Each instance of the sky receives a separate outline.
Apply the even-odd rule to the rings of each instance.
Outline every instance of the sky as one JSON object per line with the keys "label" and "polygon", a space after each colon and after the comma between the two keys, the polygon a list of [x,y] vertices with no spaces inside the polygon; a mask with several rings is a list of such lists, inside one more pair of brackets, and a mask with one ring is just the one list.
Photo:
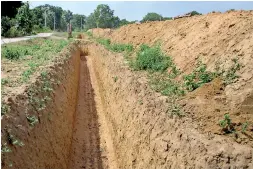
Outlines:
{"label": "sky", "polygon": [[94,11],[97,5],[101,4],[105,4],[109,5],[112,10],[114,10],[114,15],[119,17],[121,19],[126,19],[130,21],[140,20],[149,12],[155,12],[162,15],[164,17],[171,17],[179,15],[195,10],[201,13],[205,14],[209,12],[216,11],[224,12],[230,9],[242,10],[253,10],[253,1],[244,1],[246,2],[236,1],[231,2],[207,1],[184,2],[172,1],[159,1],[161,2],[153,1],[122,1],[109,1],[111,2],[103,1],[72,1],[30,1],[31,8],[41,5],[48,4],[61,7],[65,10],[69,10],[76,14],[82,14],[87,16]]}

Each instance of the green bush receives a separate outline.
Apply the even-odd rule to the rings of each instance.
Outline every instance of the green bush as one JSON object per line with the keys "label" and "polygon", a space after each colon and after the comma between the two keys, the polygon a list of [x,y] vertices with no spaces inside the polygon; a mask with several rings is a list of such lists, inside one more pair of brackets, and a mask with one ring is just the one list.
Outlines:
{"label": "green bush", "polygon": [[14,47],[3,47],[2,50],[2,56],[6,58],[11,60],[15,60],[19,59],[19,58],[22,54],[20,50],[18,49],[20,48]]}
{"label": "green bush", "polygon": [[162,71],[166,70],[169,66],[172,66],[172,62],[171,58],[165,55],[161,50],[160,45],[156,45],[152,47],[150,47],[146,45],[141,45],[139,51],[137,51],[137,56],[134,66],[137,70],[149,70],[158,71]]}
{"label": "green bush", "polygon": [[10,38],[22,36],[22,33],[14,26],[12,27],[5,33],[5,37],[10,37]]}

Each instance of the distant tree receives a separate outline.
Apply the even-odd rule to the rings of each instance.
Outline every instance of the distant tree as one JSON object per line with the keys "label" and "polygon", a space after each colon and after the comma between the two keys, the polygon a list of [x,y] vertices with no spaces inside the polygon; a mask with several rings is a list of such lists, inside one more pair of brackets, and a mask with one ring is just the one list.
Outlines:
{"label": "distant tree", "polygon": [[160,15],[156,13],[147,13],[149,14],[145,15],[141,21],[142,23],[148,21],[158,21],[163,20],[163,17]]}
{"label": "distant tree", "polygon": [[196,11],[192,11],[191,14],[192,16],[197,15],[202,15],[202,14]]}
{"label": "distant tree", "polygon": [[64,17],[67,23],[69,24],[73,17],[73,13],[71,11],[67,10],[68,11],[64,12]]}
{"label": "distant tree", "polygon": [[120,20],[120,22],[119,26],[121,26],[129,24],[130,22],[125,19],[121,19],[123,20]]}
{"label": "distant tree", "polygon": [[47,27],[48,27],[53,30],[54,26],[54,18],[55,20],[55,26],[56,30],[66,30],[66,23],[65,18],[61,15],[63,15],[63,9],[60,7],[54,6],[48,5],[50,4],[46,4],[34,8],[33,10],[35,18],[35,25],[37,25],[41,28],[44,27],[45,23],[45,11],[46,9],[47,18],[46,23],[47,21]]}
{"label": "distant tree", "polygon": [[166,20],[172,20],[172,17],[163,17],[164,22]]}
{"label": "distant tree", "polygon": [[120,26],[120,20],[118,16],[115,17],[114,15],[111,22],[111,24],[110,28],[116,28]]}
{"label": "distant tree", "polygon": [[16,19],[18,24],[18,28],[22,33],[23,35],[30,34],[32,32],[33,22],[33,17],[34,19],[33,13],[29,8],[29,3],[27,2],[25,3],[18,9],[18,14],[17,12]]}
{"label": "distant tree", "polygon": [[92,28],[96,28],[97,26],[95,19],[94,13],[91,13],[86,19],[85,30],[91,29]]}
{"label": "distant tree", "polygon": [[113,27],[114,24],[112,23],[114,22],[116,18],[114,18],[114,11],[110,9],[110,7],[109,6],[104,4],[99,4],[101,5],[98,5],[93,14],[94,14],[94,16],[95,22],[97,27],[102,28],[109,28]]}
{"label": "distant tree", "polygon": [[[72,29],[75,31],[79,31],[79,30],[83,29],[84,25],[85,25],[86,17],[85,15],[74,14],[73,16],[72,23]],[[82,29],[81,27],[81,22],[82,24]]]}

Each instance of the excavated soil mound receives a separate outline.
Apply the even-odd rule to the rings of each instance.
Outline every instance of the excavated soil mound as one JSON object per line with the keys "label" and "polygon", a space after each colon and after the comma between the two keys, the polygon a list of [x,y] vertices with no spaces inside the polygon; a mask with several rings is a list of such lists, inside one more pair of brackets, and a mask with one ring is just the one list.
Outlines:
{"label": "excavated soil mound", "polygon": [[223,13],[211,13],[206,15],[183,18],[175,20],[150,22],[141,24],[133,24],[127,25],[115,30],[105,29],[92,29],[94,36],[108,38],[114,43],[130,43],[137,47],[143,43],[151,45],[157,42],[161,42],[162,49],[170,56],[174,59],[176,66],[183,72],[181,76],[191,73],[200,59],[207,66],[207,70],[214,72],[217,67],[226,71],[233,66],[233,59],[238,57],[238,62],[241,66],[240,70],[235,73],[239,76],[236,82],[228,85],[224,87],[222,83],[215,81],[205,85],[192,93],[188,94],[185,99],[181,102],[185,112],[199,124],[199,130],[202,132],[210,132],[216,134],[221,134],[219,120],[223,119],[224,114],[229,113],[233,123],[237,129],[241,129],[243,123],[248,122],[248,130],[245,134],[238,136],[241,137],[235,140],[239,143],[253,145],[253,78],[253,11],[234,11]]}

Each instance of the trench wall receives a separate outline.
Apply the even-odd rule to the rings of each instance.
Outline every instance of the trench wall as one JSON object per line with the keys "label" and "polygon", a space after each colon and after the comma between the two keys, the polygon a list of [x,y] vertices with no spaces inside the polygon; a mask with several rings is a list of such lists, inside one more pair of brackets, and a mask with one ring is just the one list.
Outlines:
{"label": "trench wall", "polygon": [[[24,94],[16,96],[15,98],[9,98],[9,104],[11,109],[7,116],[2,121],[2,145],[9,142],[8,139],[11,133],[17,140],[21,141],[25,145],[21,146],[8,144],[8,145],[12,152],[2,154],[2,168],[11,168],[30,169],[41,168],[67,169],[69,153],[71,147],[73,118],[75,112],[79,80],[80,60],[80,50],[74,45],[72,45],[60,54],[61,55],[54,65],[49,66],[49,79],[53,90],[48,93],[46,93],[41,90],[43,81],[41,77],[37,78],[33,84],[27,88]],[[47,101],[45,109],[39,111],[29,102],[28,91],[32,89],[34,92],[33,98],[42,99],[48,96],[52,100]],[[34,127],[29,124],[26,118],[27,114],[37,116],[39,121]]]}
{"label": "trench wall", "polygon": [[134,72],[130,70],[124,60],[122,55],[109,52],[98,45],[93,44],[89,48],[90,56],[99,90],[94,91],[98,95],[100,95],[104,109],[102,110],[106,119],[113,142],[115,156],[118,164],[118,168],[188,168],[203,168],[207,169],[220,168],[248,168],[252,167],[252,147],[240,145],[225,138],[220,136],[210,135],[204,135],[197,132],[196,127],[191,119],[185,118],[180,119],[172,115],[171,117],[169,108],[171,105],[169,98],[164,97],[150,89],[144,72]]}

